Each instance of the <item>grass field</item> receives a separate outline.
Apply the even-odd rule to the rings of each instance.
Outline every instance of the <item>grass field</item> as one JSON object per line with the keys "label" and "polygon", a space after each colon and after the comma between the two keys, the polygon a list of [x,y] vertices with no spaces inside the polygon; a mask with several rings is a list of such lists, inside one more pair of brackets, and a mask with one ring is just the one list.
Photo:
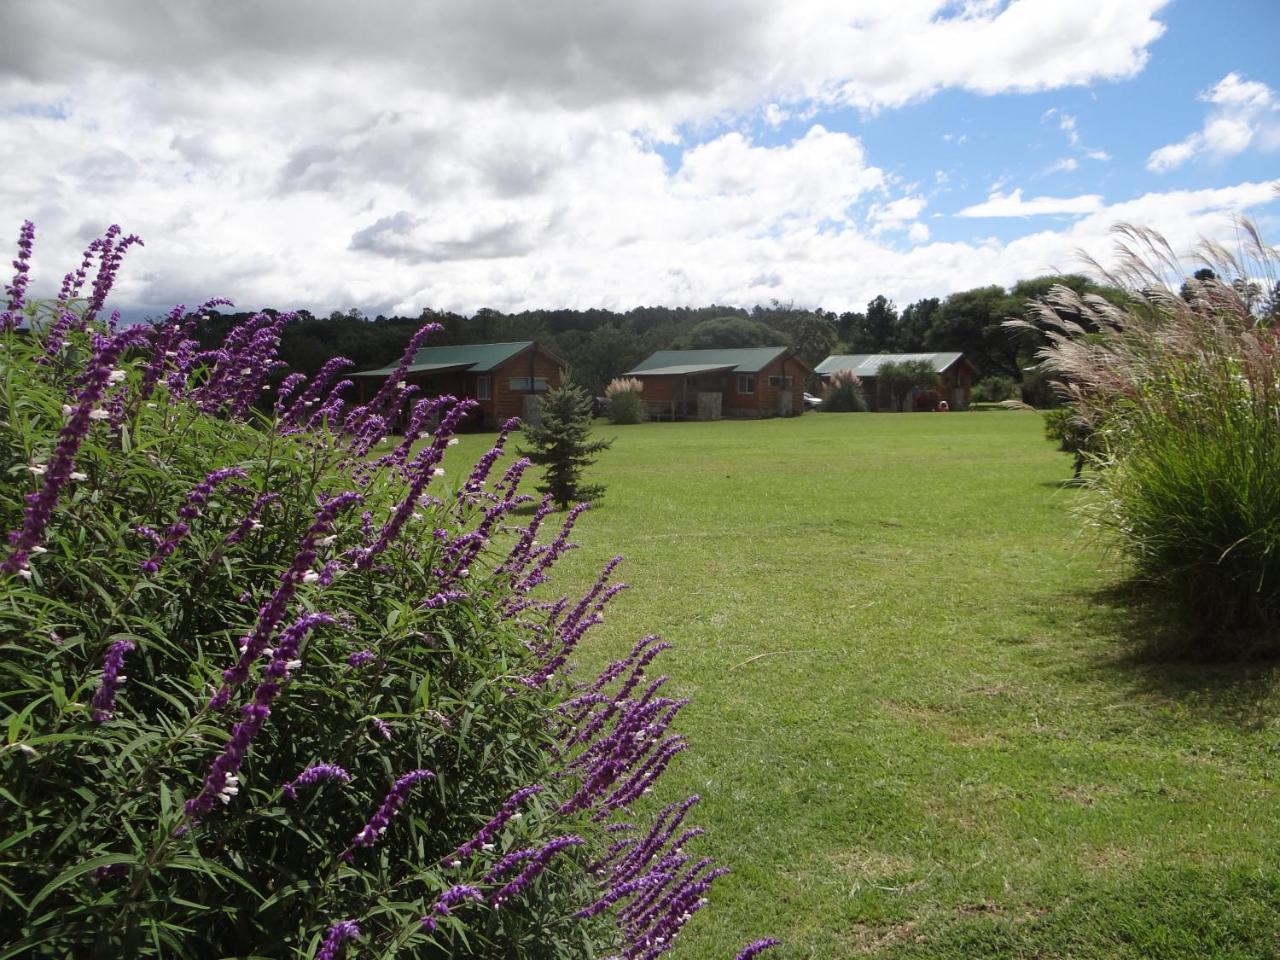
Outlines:
{"label": "grass field", "polygon": [[[1140,653],[1162,618],[1116,591],[1119,573],[1070,515],[1081,490],[1061,484],[1071,461],[1044,441],[1038,415],[1003,412],[942,415],[811,415],[787,421],[653,424],[599,430],[618,439],[593,472],[609,493],[577,528],[582,546],[560,569],[560,587],[584,582],[615,552],[628,556],[622,577],[631,584],[583,651],[590,662],[613,657],[645,633],[658,632],[678,646],[665,659],[677,691],[694,697],[681,722],[694,747],[674,765],[664,789],[700,793],[701,848],[734,868],[682,939],[676,958],[726,958],[753,936],[783,938],[779,958],[1166,957],[1274,957],[1280,954],[1280,789],[1276,779],[1280,705],[1273,668],[1154,663]],[[477,454],[487,438],[471,436],[457,454]]]}

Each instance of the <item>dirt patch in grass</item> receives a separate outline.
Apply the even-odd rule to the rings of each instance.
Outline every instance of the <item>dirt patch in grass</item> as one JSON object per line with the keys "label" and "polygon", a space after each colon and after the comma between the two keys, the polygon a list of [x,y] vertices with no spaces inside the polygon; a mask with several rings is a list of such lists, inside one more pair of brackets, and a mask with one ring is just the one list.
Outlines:
{"label": "dirt patch in grass", "polygon": [[925,939],[918,931],[915,921],[906,921],[899,924],[884,926],[856,925],[847,943],[849,950],[858,955],[873,955],[889,948],[909,943],[921,943]]}

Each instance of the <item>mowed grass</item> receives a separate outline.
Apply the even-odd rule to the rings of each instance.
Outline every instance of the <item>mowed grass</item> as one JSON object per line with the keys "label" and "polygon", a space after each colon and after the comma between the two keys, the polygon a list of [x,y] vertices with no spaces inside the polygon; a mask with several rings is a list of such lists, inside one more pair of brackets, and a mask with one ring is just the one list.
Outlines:
{"label": "mowed grass", "polygon": [[[678,723],[693,745],[665,776],[663,799],[698,792],[697,821],[708,829],[696,848],[733,868],[672,954],[678,958],[729,958],[749,939],[770,934],[785,941],[781,957],[973,958],[1275,957],[1280,954],[1280,706],[1271,665],[1159,664],[1142,657],[1142,642],[1162,627],[1162,613],[1116,591],[1120,573],[1070,514],[1082,491],[1062,484],[1071,460],[1044,441],[1037,414],[995,412],[940,415],[809,415],[791,420],[599,427],[617,440],[592,473],[609,491],[577,528],[582,548],[565,558],[559,588],[584,587],[610,555],[625,554],[622,579],[631,584],[583,648],[584,669],[621,654],[642,634],[658,633],[676,645],[662,664],[676,693],[694,698]],[[480,453],[489,438],[475,435],[454,453],[454,464]]]}

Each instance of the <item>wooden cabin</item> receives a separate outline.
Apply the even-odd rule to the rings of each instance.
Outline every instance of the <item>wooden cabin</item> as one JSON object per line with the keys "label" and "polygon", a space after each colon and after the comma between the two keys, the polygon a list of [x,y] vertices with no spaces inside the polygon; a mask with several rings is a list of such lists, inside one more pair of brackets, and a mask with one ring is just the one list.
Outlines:
{"label": "wooden cabin", "polygon": [[755,418],[798,415],[804,411],[803,396],[806,377],[814,370],[786,347],[684,350],[659,351],[624,375],[640,379],[643,385],[641,396],[647,416],[652,419],[686,419]]}
{"label": "wooden cabin", "polygon": [[[541,394],[560,386],[564,361],[534,341],[516,342],[424,347],[418,351],[403,377],[406,382],[421,387],[410,402],[426,397],[449,395],[476,400],[479,407],[468,423],[482,428],[497,428],[514,416],[526,422],[536,422]],[[358,386],[360,403],[369,400],[396,369],[396,363],[386,367],[350,375]]]}

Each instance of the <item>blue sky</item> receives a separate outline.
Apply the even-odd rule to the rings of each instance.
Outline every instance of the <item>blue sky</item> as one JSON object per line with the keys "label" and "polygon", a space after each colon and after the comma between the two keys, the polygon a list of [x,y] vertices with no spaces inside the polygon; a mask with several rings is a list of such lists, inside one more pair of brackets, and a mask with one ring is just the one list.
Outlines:
{"label": "blue sky", "polygon": [[113,221],[145,238],[123,273],[116,304],[134,316],[222,294],[245,306],[413,314],[426,307],[462,310],[788,301],[843,311],[882,293],[900,302],[1079,266],[1078,249],[1106,260],[1113,223],[1128,220],[1163,231],[1179,250],[1203,236],[1231,240],[1233,215],[1251,214],[1273,240],[1280,232],[1280,75],[1272,49],[1280,33],[1280,4],[1270,0],[734,0],[463,2],[422,5],[366,0],[357,19],[337,0],[171,5],[52,0],[0,6],[0,225],[38,224],[36,289],[51,290],[88,241]]}

